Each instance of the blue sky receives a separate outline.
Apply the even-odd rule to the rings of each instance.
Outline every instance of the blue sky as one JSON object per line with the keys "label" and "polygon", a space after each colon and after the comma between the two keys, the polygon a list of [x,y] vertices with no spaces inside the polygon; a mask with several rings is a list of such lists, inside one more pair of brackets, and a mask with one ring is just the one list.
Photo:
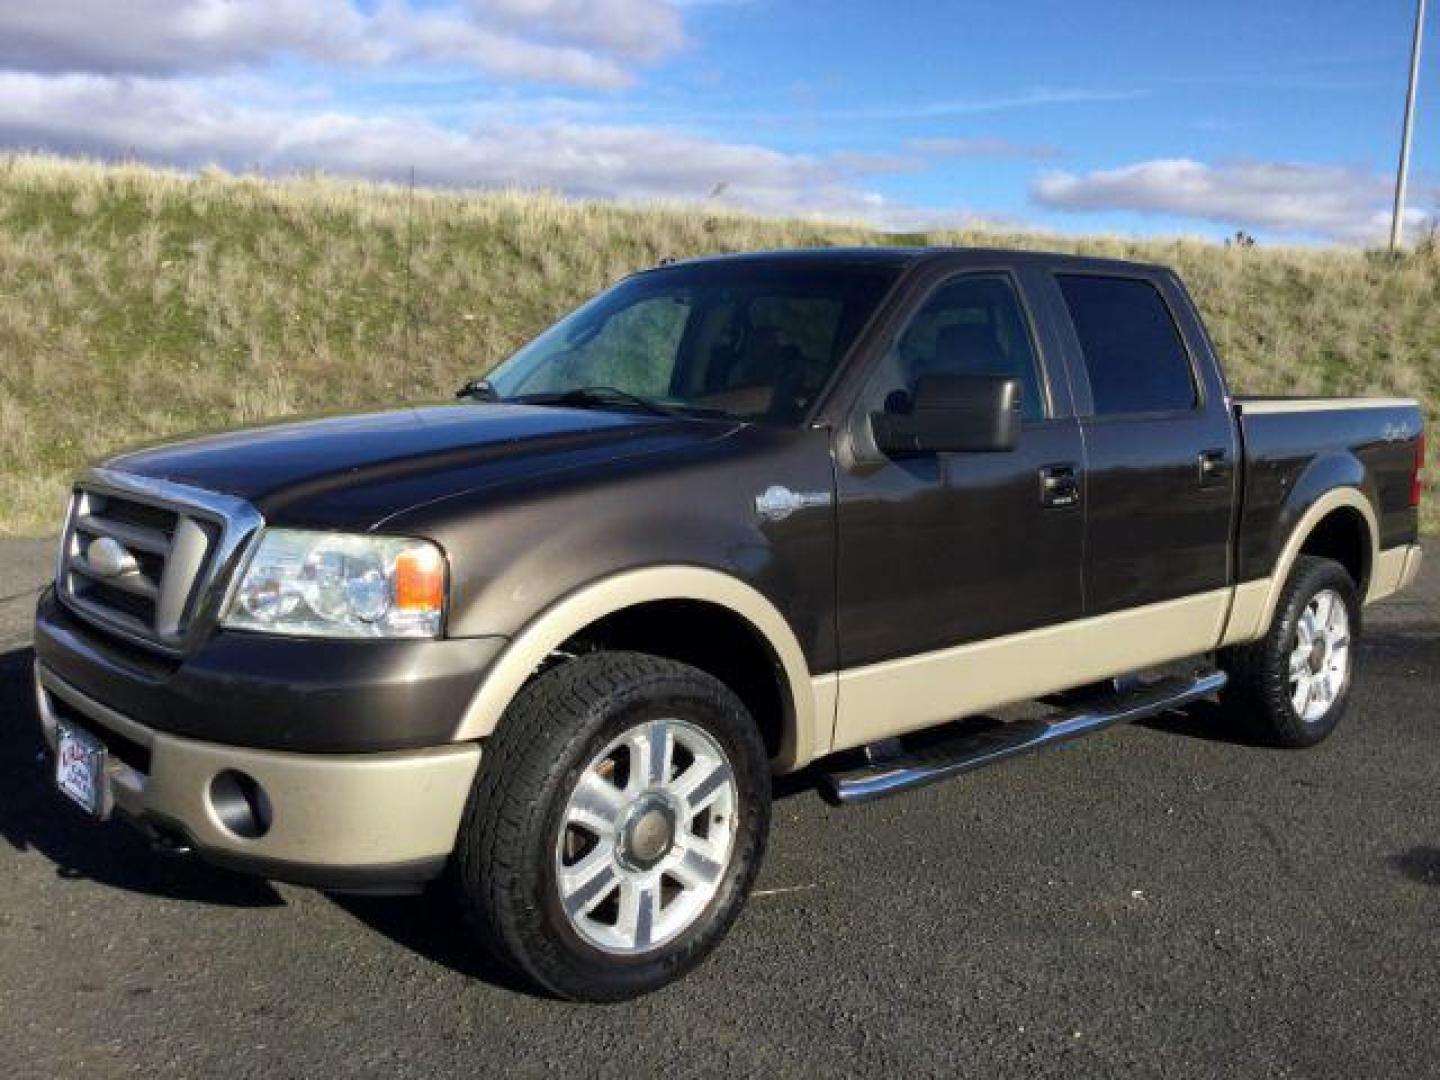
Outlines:
{"label": "blue sky", "polygon": [[[737,107],[791,114],[759,128],[786,150],[903,153],[906,139],[993,139],[1054,152],[1013,161],[982,155],[942,160],[924,172],[873,178],[869,185],[896,198],[929,207],[968,207],[1047,225],[1149,230],[1195,227],[1181,219],[1121,213],[1087,216],[1084,222],[1033,203],[1028,192],[1036,171],[1050,169],[1082,174],[1148,160],[1186,158],[1215,165],[1233,161],[1321,163],[1383,173],[1394,168],[1413,9],[1405,0],[1173,3],[1139,2],[907,2],[884,5],[858,2],[775,5],[772,32],[758,32],[749,7],[701,11],[696,28],[707,66],[713,64],[718,87]],[[1437,140],[1423,123],[1413,156],[1416,171],[1435,166]],[[1430,118],[1440,125],[1436,65],[1430,64],[1421,100],[1436,107]],[[701,108],[707,95],[702,88],[676,88],[675,100]],[[728,137],[741,137],[747,129],[744,122],[716,128]]]}
{"label": "blue sky", "polygon": [[[897,230],[981,219],[1053,230],[1222,235],[1241,227],[1268,241],[1370,243],[1383,236],[1397,145],[1414,6],[1411,0],[1175,3],[939,0],[264,0],[55,0],[0,12],[0,145],[282,173],[303,168],[399,180],[413,167],[422,182],[451,186],[540,186],[578,197],[706,201],[764,212],[861,218]],[[1439,38],[1423,69],[1412,187],[1412,220],[1440,212]]]}

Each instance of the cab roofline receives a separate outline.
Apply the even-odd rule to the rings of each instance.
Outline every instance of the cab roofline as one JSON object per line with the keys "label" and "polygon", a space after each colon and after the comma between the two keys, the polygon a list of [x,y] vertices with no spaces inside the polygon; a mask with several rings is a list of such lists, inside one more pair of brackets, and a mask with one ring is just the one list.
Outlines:
{"label": "cab roofline", "polygon": [[664,262],[650,270],[725,263],[807,264],[830,265],[871,265],[896,268],[905,268],[921,262],[944,259],[960,264],[971,262],[978,264],[1004,263],[1015,266],[1041,265],[1076,270],[1100,270],[1157,272],[1169,269],[1159,264],[1058,252],[1001,248],[953,246],[891,246],[851,247],[774,249],[706,255]]}

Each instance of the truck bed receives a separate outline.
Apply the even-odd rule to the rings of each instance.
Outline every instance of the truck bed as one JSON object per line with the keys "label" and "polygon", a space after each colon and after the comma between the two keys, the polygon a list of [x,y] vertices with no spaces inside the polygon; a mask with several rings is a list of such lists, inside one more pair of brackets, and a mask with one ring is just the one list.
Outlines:
{"label": "truck bed", "polygon": [[1358,488],[1373,510],[1379,551],[1415,543],[1418,532],[1418,511],[1412,500],[1412,480],[1424,420],[1417,401],[1397,398],[1327,398],[1264,396],[1240,396],[1233,399],[1245,463],[1237,537],[1236,581],[1244,583],[1268,575],[1300,516],[1313,499],[1336,487]]}

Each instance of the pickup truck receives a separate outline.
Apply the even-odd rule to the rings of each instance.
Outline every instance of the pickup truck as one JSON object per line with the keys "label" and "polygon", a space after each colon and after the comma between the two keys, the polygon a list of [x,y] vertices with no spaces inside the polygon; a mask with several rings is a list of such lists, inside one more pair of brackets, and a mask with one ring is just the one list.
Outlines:
{"label": "pickup truck", "polygon": [[1214,695],[1250,735],[1287,748],[1317,744],[1340,722],[1355,677],[1362,606],[1402,590],[1417,576],[1422,416],[1413,400],[1241,398],[1231,394],[1195,306],[1167,268],[1048,254],[977,250],[835,250],[743,254],[669,264],[632,275],[560,321],[447,403],[214,434],[117,454],[77,477],[52,584],[37,603],[35,684],[58,789],[92,816],[123,815],[160,846],[252,874],[334,890],[405,892],[446,881],[475,942],[545,992],[580,1000],[622,1000],[666,984],[699,963],[736,919],[765,852],[773,775],[806,769],[839,804],[887,795]]}

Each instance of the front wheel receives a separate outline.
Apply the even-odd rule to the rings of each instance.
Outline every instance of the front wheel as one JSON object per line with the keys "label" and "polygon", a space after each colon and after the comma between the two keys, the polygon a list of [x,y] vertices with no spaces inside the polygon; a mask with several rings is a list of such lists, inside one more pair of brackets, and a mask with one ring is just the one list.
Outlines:
{"label": "front wheel", "polygon": [[487,746],[456,849],[456,868],[463,906],[492,952],[551,992],[576,1000],[614,1001],[649,992],[685,974],[718,944],[740,910],[763,855],[770,811],[769,767],[762,739],[744,705],[722,683],[695,669],[650,655],[597,652],[559,665],[522,690]]}
{"label": "front wheel", "polygon": [[1307,556],[1299,558],[1279,600],[1271,627],[1260,641],[1222,651],[1220,662],[1231,678],[1221,698],[1236,720],[1262,741],[1285,747],[1307,747],[1319,743],[1336,728],[1346,709],[1353,677],[1356,639],[1360,626],[1360,607],[1355,584],[1342,566],[1329,559]]}

